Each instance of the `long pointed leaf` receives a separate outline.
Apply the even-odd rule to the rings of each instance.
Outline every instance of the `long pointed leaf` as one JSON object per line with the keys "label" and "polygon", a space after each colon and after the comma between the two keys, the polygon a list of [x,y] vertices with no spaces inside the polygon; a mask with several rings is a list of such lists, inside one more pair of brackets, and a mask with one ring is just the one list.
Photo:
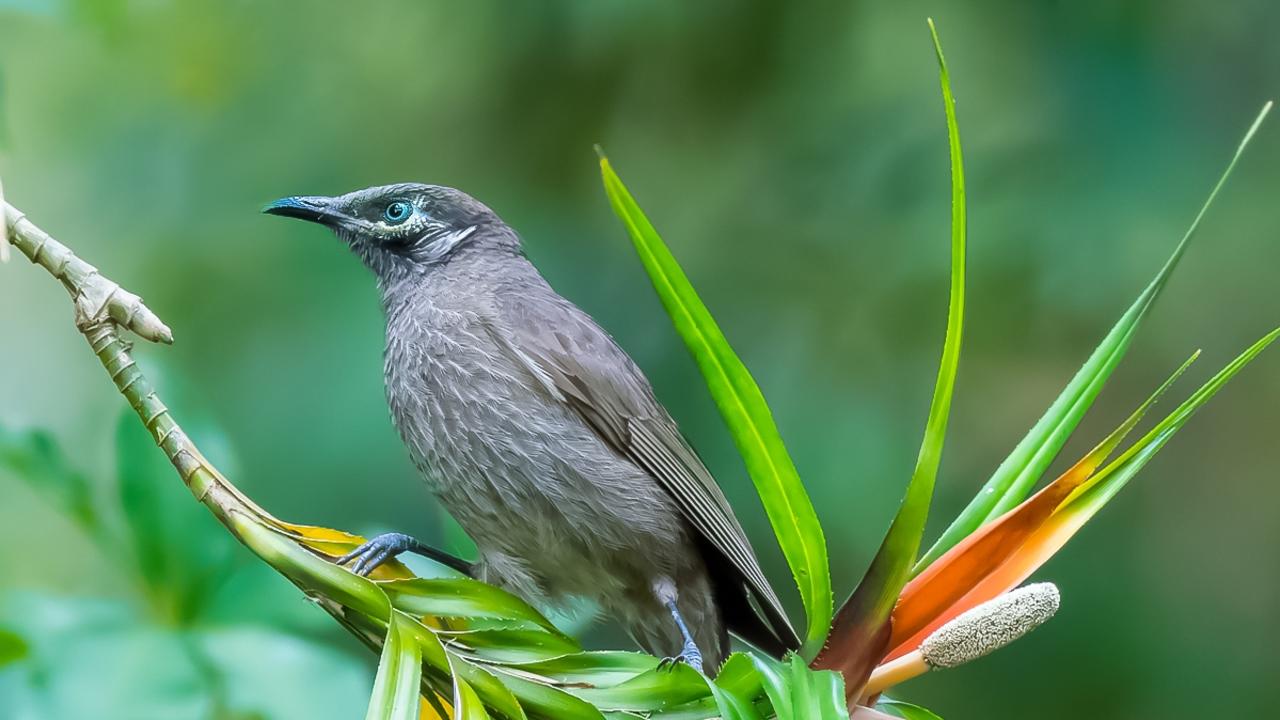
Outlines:
{"label": "long pointed leaf", "polygon": [[1116,429],[1072,467],[1030,499],[992,523],[986,524],[960,542],[907,584],[893,612],[893,628],[889,646],[896,648],[960,599],[988,574],[994,571],[1030,537],[1076,489],[1083,485],[1112,453],[1152,406],[1198,356],[1198,351],[1170,376],[1151,396]]}
{"label": "long pointed leaf", "polygon": [[519,670],[546,678],[556,683],[601,687],[611,687],[631,679],[642,673],[655,669],[659,662],[658,658],[644,653],[615,651],[593,651],[579,653],[574,655],[518,665]]}
{"label": "long pointed leaf", "polygon": [[554,718],[558,720],[603,720],[603,712],[591,704],[563,690],[530,680],[495,668],[495,673],[531,716],[541,718]]}
{"label": "long pointed leaf", "polygon": [[402,622],[400,613],[393,611],[390,620],[366,720],[417,720],[420,708],[421,676],[422,653],[412,630]]}
{"label": "long pointed leaf", "polygon": [[792,709],[796,720],[848,720],[849,714],[842,676],[838,673],[830,671],[816,671],[807,667],[799,656],[792,655],[789,662]]}
{"label": "long pointed leaf", "polygon": [[713,680],[708,679],[707,685],[719,711],[722,720],[764,720],[752,699],[763,692],[760,678],[747,655],[735,654],[728,659],[717,677]]}
{"label": "long pointed leaf", "polygon": [[1239,144],[1231,160],[1183,237],[1157,275],[1106,336],[1059,396],[983,487],[914,567],[917,574],[979,526],[999,516],[1022,500],[1056,457],[1126,352],[1141,322],[1166,284],[1205,215],[1272,106],[1268,101]]}
{"label": "long pointed leaf", "polygon": [[843,674],[847,693],[855,698],[882,654],[889,637],[888,626],[891,611],[907,579],[919,550],[941,456],[957,371],[963,328],[966,228],[965,196],[962,151],[947,67],[932,20],[929,24],[937,56],[950,147],[952,186],[951,288],[946,336],[936,384],[920,452],[905,498],[875,558],[853,595],[840,610],[823,651],[816,662],[819,667],[837,669]]}
{"label": "long pointed leaf", "polygon": [[25,640],[15,632],[4,628],[0,628],[0,667],[12,662],[20,660],[27,656],[29,649]]}
{"label": "long pointed leaf", "polygon": [[796,716],[790,690],[788,675],[785,666],[779,664],[771,658],[765,658],[752,654],[751,659],[762,680],[764,691],[770,702],[777,720],[796,720]]}
{"label": "long pointed leaf", "polygon": [[522,622],[542,629],[549,633],[564,636],[552,623],[521,599],[494,586],[472,579],[471,578],[447,578],[396,580],[379,584],[395,607],[411,614],[444,617],[489,618]]}
{"label": "long pointed leaf", "polygon": [[455,720],[489,720],[490,716],[471,685],[455,674],[454,679],[454,692],[453,703]]}
{"label": "long pointed leaf", "polygon": [[783,442],[762,393],[686,277],[682,269],[602,153],[600,163],[604,184],[614,210],[627,228],[637,252],[667,313],[699,368],[751,476],[796,583],[807,615],[806,647],[815,648],[826,635],[832,615],[832,599],[827,552],[823,531],[811,502]]}
{"label": "long pointed leaf", "polygon": [[505,629],[501,630],[482,630],[453,632],[443,631],[436,633],[443,640],[450,643],[452,649],[459,651],[465,649],[487,663],[518,664],[542,661],[568,656],[580,650],[578,644],[570,639],[539,630]]}
{"label": "long pointed leaf", "polygon": [[673,669],[648,671],[612,688],[565,688],[568,692],[603,710],[624,710],[646,712],[670,709],[707,697],[710,693],[703,676],[686,665],[678,664]]}
{"label": "long pointed leaf", "polygon": [[720,686],[730,690],[746,698],[756,698],[764,693],[764,679],[757,670],[749,654],[738,652],[730,655],[722,666],[715,679]]}
{"label": "long pointed leaf", "polygon": [[918,646],[925,636],[961,613],[1016,587],[1066,544],[1071,537],[1128,483],[1131,479],[1213,395],[1280,335],[1279,328],[1263,337],[1225,367],[1131,447],[1073,492],[1052,516],[1036,530],[1018,550],[994,571],[989,574],[960,600],[909,639],[894,648],[891,657]]}
{"label": "long pointed leaf", "polygon": [[528,720],[523,707],[506,685],[497,677],[483,668],[454,655],[451,659],[451,666],[454,677],[464,680],[489,711],[509,720]]}

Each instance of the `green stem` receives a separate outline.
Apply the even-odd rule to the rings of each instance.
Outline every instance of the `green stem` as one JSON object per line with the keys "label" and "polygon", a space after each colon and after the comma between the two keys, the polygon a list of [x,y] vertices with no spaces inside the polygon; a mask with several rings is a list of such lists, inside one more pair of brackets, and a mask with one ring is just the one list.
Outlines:
{"label": "green stem", "polygon": [[[391,610],[386,594],[373,583],[331,563],[328,557],[310,546],[298,528],[279,521],[245,496],[204,457],[175,419],[133,357],[132,344],[121,336],[122,327],[151,342],[172,343],[172,332],[138,297],[122,288],[25,217],[22,212],[0,200],[0,235],[34,264],[45,269],[66,288],[74,304],[76,325],[122,396],[126,399],[194,497],[209,509],[231,534],[285,577],[375,653],[381,651]],[[424,675],[421,689],[432,698],[446,689],[435,687]]]}

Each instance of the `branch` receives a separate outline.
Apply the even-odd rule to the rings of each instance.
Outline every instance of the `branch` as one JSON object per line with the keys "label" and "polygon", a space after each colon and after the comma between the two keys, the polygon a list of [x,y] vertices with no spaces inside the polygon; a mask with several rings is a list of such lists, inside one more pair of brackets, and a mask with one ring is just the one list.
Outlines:
{"label": "branch", "polygon": [[[120,287],[0,199],[0,236],[67,288],[75,309],[75,325],[195,498],[237,539],[297,587],[357,639],[382,656],[367,718],[373,720],[476,718],[602,720],[606,717],[644,717],[669,709],[687,720],[741,715],[737,711],[751,707],[753,717],[772,716],[769,697],[792,698],[802,707],[827,707],[831,718],[847,717],[837,675],[812,671],[799,660],[774,667],[771,661],[735,653],[715,681],[684,665],[661,671],[658,658],[635,652],[588,653],[518,597],[468,577],[420,579],[398,562],[383,564],[366,579],[333,562],[363,542],[363,538],[334,530],[282,522],[251,501],[202,455],[174,418],[132,356],[132,344],[121,336],[124,328],[151,342],[172,343],[172,332],[138,297]],[[864,707],[854,712],[858,719],[880,717]]]}
{"label": "branch", "polygon": [[[69,249],[27,219],[23,213],[7,203],[0,197],[13,245],[34,263],[44,268],[69,291],[74,305],[76,325],[88,339],[93,329],[114,325],[124,326],[147,341],[169,344],[173,342],[171,330],[144,305],[140,297],[124,290],[121,286],[100,274],[97,268],[80,259]],[[129,396],[122,387],[121,392]]]}
{"label": "branch", "polygon": [[[75,324],[123,397],[127,400],[191,493],[240,541],[285,576],[373,651],[381,651],[391,610],[385,594],[370,581],[331,563],[333,559],[362,542],[362,538],[341,532],[284,523],[256,505],[207,460],[176,421],[134,359],[131,344],[121,336],[121,327],[148,341],[169,344],[174,341],[170,330],[139,296],[122,288],[0,198],[2,246],[7,242],[65,286],[72,299]],[[381,617],[383,634],[378,632],[377,623],[357,623],[348,610],[359,609]],[[402,578],[413,576],[403,567],[392,567],[386,576]]]}

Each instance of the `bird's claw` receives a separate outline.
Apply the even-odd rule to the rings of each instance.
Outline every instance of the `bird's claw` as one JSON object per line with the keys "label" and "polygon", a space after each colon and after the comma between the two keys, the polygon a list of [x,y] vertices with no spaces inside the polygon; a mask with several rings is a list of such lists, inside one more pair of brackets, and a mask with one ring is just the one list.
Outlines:
{"label": "bird's claw", "polygon": [[400,533],[386,533],[375,537],[359,546],[349,553],[337,559],[336,563],[340,565],[351,564],[351,571],[362,576],[367,576],[377,568],[392,559],[400,553],[411,549],[417,542],[410,537]]}
{"label": "bird's claw", "polygon": [[691,652],[687,649],[679,655],[672,657],[666,657],[661,660],[657,666],[657,671],[662,672],[674,672],[677,666],[683,664],[690,666],[699,673],[704,673],[703,662],[700,652],[695,650]]}

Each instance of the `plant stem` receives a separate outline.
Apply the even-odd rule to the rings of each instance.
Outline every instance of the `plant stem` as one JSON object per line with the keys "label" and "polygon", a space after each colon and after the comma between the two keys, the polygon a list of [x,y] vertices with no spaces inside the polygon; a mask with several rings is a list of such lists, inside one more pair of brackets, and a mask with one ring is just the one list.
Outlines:
{"label": "plant stem", "polygon": [[[41,267],[61,283],[71,296],[77,327],[123,397],[129,403],[195,498],[209,509],[224,527],[258,556],[297,586],[302,592],[375,653],[381,652],[391,609],[384,592],[373,583],[331,563],[333,556],[315,548],[344,543],[354,547],[361,538],[326,530],[324,537],[307,533],[311,529],[282,522],[250,500],[205,458],[174,418],[132,356],[132,344],[121,336],[122,327],[151,342],[173,343],[171,330],[133,293],[128,292],[26,218],[22,212],[0,199],[0,235],[34,264]],[[432,697],[441,692],[422,677],[422,692]]]}
{"label": "plant stem", "polygon": [[872,672],[862,692],[862,703],[892,687],[929,671],[930,667],[925,661],[921,652],[917,650],[879,666]]}

